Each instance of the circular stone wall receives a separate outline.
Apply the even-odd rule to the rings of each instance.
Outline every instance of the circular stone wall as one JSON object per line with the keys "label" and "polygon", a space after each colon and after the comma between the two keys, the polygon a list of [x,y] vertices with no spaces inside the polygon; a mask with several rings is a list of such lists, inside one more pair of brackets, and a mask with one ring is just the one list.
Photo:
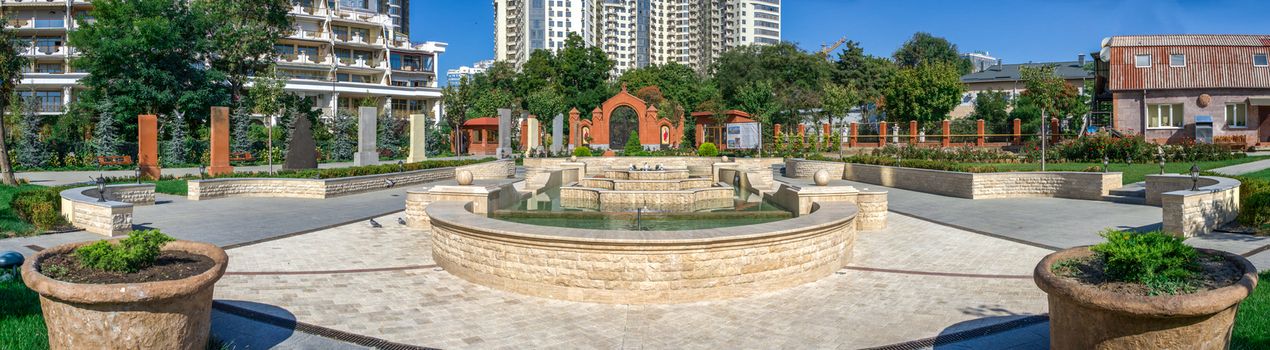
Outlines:
{"label": "circular stone wall", "polygon": [[471,213],[464,202],[433,202],[425,209],[432,223],[432,250],[435,261],[448,272],[471,282],[511,292],[556,299],[587,302],[645,304],[678,303],[741,297],[783,289],[820,279],[840,269],[849,262],[856,235],[855,223],[856,207],[848,203],[833,203],[801,217],[769,223],[725,228],[684,231],[646,231],[588,230],[530,225],[498,220]]}

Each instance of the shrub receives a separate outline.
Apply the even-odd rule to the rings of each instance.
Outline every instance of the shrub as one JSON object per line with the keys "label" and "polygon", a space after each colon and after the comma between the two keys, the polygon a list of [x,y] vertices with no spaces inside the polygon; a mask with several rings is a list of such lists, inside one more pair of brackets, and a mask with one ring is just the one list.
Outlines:
{"label": "shrub", "polygon": [[1241,203],[1241,209],[1237,220],[1242,224],[1258,228],[1270,225],[1270,192],[1262,192],[1251,195]]}
{"label": "shrub", "polygon": [[940,161],[984,163],[993,162],[1017,162],[1019,157],[1013,153],[994,149],[967,147],[948,148],[930,147],[916,147],[912,146],[900,147],[893,145],[890,145],[873,150],[870,155],[893,159],[897,153],[903,159],[934,160]]}
{"label": "shrub", "polygon": [[624,155],[631,156],[636,156],[645,151],[642,145],[639,140],[639,136],[637,132],[632,132],[627,141],[624,147]]}
{"label": "shrub", "polygon": [[589,157],[593,156],[592,152],[591,151],[588,147],[576,147],[573,151],[573,155],[579,157]]}
{"label": "shrub", "polygon": [[699,156],[706,157],[714,157],[718,155],[718,148],[714,144],[709,142],[706,142],[699,146],[697,152]]}
{"label": "shrub", "polygon": [[979,173],[984,173],[999,172],[998,168],[990,165],[980,166],[969,166],[952,162],[917,159],[902,159],[898,162],[893,158],[874,156],[858,155],[843,158],[843,161],[849,163],[888,166],[896,166],[912,168],[947,171]]}
{"label": "shrub", "polygon": [[133,232],[118,244],[114,244],[104,240],[78,248],[74,253],[84,266],[100,270],[132,273],[153,264],[158,257],[163,245],[175,239],[163,234],[158,230],[144,230]]}
{"label": "shrub", "polygon": [[22,220],[35,226],[38,230],[45,231],[66,225],[66,220],[60,215],[60,192],[64,187],[49,187],[22,191],[15,194],[10,205],[13,210]]}
{"label": "shrub", "polygon": [[64,218],[54,204],[49,202],[40,202],[31,207],[30,212],[30,223],[35,226],[38,230],[46,231],[65,226],[67,223]]}
{"label": "shrub", "polygon": [[1107,230],[1100,234],[1108,241],[1094,246],[1090,249],[1101,257],[1105,265],[1104,273],[1109,280],[1145,284],[1152,295],[1185,293],[1192,290],[1191,277],[1199,271],[1199,254],[1196,249],[1183,243],[1183,239],[1158,231],[1139,233],[1128,231]]}

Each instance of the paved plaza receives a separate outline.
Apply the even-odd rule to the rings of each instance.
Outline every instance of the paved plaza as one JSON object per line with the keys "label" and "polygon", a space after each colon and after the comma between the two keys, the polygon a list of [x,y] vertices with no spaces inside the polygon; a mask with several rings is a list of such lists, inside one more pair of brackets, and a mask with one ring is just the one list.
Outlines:
{"label": "paved plaza", "polygon": [[[217,285],[216,298],[286,313],[297,321],[401,343],[442,348],[853,348],[880,346],[935,336],[1045,312],[1044,294],[1032,284],[1030,269],[1048,250],[967,232],[896,214],[886,230],[861,232],[853,263],[833,276],[795,288],[749,298],[673,305],[617,305],[568,302],[524,296],[479,286],[454,277],[433,265],[427,232],[393,224],[377,230],[360,223],[228,250],[232,262],[228,273]],[[381,222],[395,222],[400,213],[377,218]]]}

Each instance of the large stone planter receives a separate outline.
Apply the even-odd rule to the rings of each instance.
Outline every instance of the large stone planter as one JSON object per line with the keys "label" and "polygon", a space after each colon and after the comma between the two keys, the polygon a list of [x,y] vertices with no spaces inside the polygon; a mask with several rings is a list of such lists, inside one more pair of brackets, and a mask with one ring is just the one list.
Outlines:
{"label": "large stone planter", "polygon": [[1216,254],[1242,268],[1244,274],[1240,281],[1230,286],[1198,293],[1172,296],[1135,296],[1107,292],[1052,274],[1051,266],[1057,262],[1090,254],[1089,247],[1083,246],[1056,252],[1044,257],[1034,270],[1034,282],[1048,294],[1051,349],[1226,349],[1239,303],[1253,291],[1257,282],[1256,268],[1241,256],[1213,250],[1199,249],[1203,253]]}
{"label": "large stone planter", "polygon": [[205,349],[208,341],[213,287],[226,270],[227,254],[220,248],[210,244],[185,241],[174,241],[165,245],[163,251],[180,251],[207,256],[213,260],[214,266],[206,272],[185,279],[143,283],[121,284],[83,284],[63,282],[45,276],[34,268],[45,258],[53,254],[68,252],[92,242],[77,243],[58,246],[38,253],[23,266],[22,275],[26,284],[40,295],[42,311],[48,329],[50,349]]}

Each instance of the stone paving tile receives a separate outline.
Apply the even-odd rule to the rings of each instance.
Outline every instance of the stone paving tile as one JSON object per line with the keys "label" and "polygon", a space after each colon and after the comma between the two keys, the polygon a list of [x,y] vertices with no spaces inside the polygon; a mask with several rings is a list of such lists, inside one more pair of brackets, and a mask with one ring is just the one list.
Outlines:
{"label": "stone paving tile", "polygon": [[[469,283],[436,268],[361,273],[296,275],[229,275],[217,283],[217,300],[243,300],[276,306],[302,322],[398,342],[442,348],[502,349],[507,348],[672,348],[683,349],[730,348],[854,348],[892,344],[962,330],[966,325],[1009,321],[1013,316],[1043,313],[1046,309],[1044,294],[1028,279],[972,278],[845,270],[816,282],[773,293],[733,300],[670,305],[612,305],[558,301],[504,292]],[[895,215],[888,230],[861,233],[854,265],[904,270],[992,274],[1027,274],[1045,250],[949,228]],[[380,221],[387,227],[372,231],[362,223],[230,250],[231,271],[279,271],[324,270],[411,265],[431,261],[426,232],[394,228],[391,214]]]}
{"label": "stone paving tile", "polygon": [[429,238],[427,232],[408,228],[397,223],[397,218],[404,218],[403,211],[374,218],[383,228],[373,228],[365,221],[284,239],[235,248],[229,251],[232,257],[227,272],[248,271],[291,271],[344,270],[397,267],[416,265],[432,265],[433,261],[427,243]]}
{"label": "stone paving tile", "polygon": [[1221,250],[1238,254],[1244,254],[1259,248],[1270,244],[1270,237],[1264,236],[1257,236],[1242,234],[1236,234],[1221,232],[1214,232],[1206,235],[1193,237],[1186,240],[1186,243],[1197,247]]}
{"label": "stone paving tile", "polygon": [[1270,250],[1268,250],[1249,257],[1249,260],[1256,266],[1259,271],[1270,271]]}

